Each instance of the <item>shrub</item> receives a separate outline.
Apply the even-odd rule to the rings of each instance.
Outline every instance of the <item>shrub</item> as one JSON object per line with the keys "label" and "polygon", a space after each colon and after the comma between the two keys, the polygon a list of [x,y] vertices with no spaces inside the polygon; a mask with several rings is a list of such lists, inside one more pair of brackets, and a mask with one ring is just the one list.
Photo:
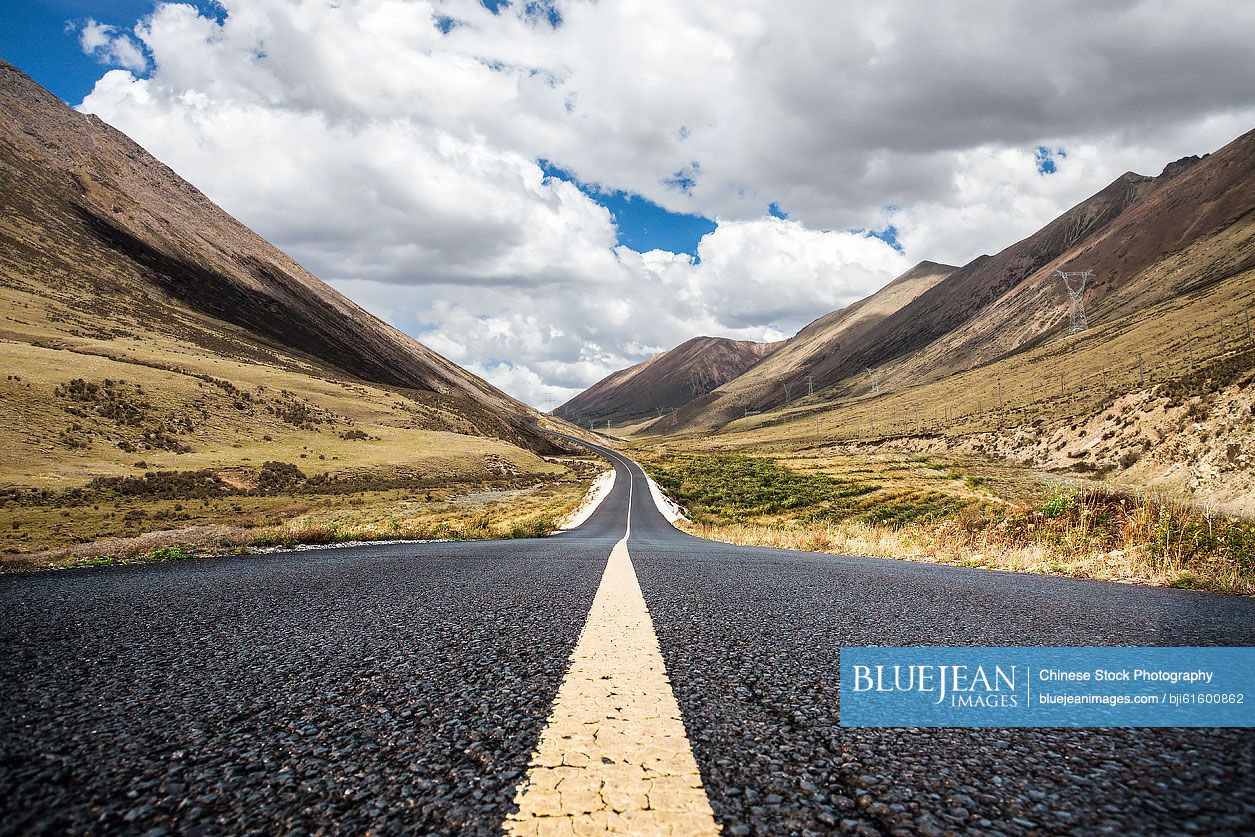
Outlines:
{"label": "shrub", "polygon": [[278,461],[267,461],[260,467],[257,477],[257,489],[263,493],[281,491],[292,487],[306,479],[305,474],[294,464]]}
{"label": "shrub", "polygon": [[1069,513],[1075,506],[1075,496],[1062,490],[1056,490],[1042,505],[1039,510],[1047,519],[1056,519]]}
{"label": "shrub", "polygon": [[236,491],[211,470],[204,469],[195,471],[151,471],[140,476],[108,477],[96,477],[87,484],[88,491],[101,491],[123,496],[169,499],[208,498],[225,496]]}
{"label": "shrub", "polygon": [[878,489],[875,485],[840,479],[824,474],[795,472],[771,460],[739,455],[712,455],[692,458],[670,468],[659,469],[656,474],[657,482],[692,513],[727,520],[742,520],[753,516],[809,509],[819,512],[839,501],[867,494]]}
{"label": "shrub", "polygon": [[172,545],[157,549],[145,555],[142,560],[149,562],[157,562],[186,559],[197,557],[194,551],[179,545]]}
{"label": "shrub", "polygon": [[513,525],[506,536],[510,538],[543,538],[557,530],[553,518],[544,517]]}

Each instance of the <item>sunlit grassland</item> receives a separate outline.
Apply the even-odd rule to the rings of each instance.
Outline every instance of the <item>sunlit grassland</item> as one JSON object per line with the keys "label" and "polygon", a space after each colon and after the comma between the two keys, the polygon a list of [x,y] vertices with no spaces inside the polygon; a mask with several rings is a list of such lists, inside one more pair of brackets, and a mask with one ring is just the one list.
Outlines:
{"label": "sunlit grassland", "polygon": [[[1220,443],[1199,425],[1222,389],[1232,393],[1250,385],[1255,353],[1250,311],[1255,307],[1255,272],[1236,264],[1234,275],[1126,316],[1095,317],[1092,329],[1076,335],[1059,334],[1007,357],[950,375],[943,369],[912,378],[910,357],[766,413],[744,415],[716,432],[682,430],[666,436],[665,422],[630,439],[656,479],[690,510],[692,531],[717,540],[1246,593],[1255,592],[1255,523],[1218,512],[1194,495],[1185,478],[1152,491],[1137,480],[1188,470],[1172,462],[1124,475],[1155,444],[1191,435],[1199,448],[1216,445],[1232,463],[1242,456],[1242,396],[1234,396],[1225,421],[1238,428]],[[1047,439],[1053,447],[1018,461],[1050,462],[1051,473],[1014,463],[1018,452]],[[1190,272],[1198,247],[1176,254],[1154,270]],[[1166,424],[1140,432],[1138,405],[1151,405]],[[1243,508],[1220,488],[1216,505]],[[1100,463],[1088,451],[1105,451],[1110,438],[1113,451]],[[1250,237],[1249,224],[1224,234]],[[1132,392],[1146,396],[1140,401],[1116,403]],[[1241,484],[1235,464],[1222,473]]]}
{"label": "sunlit grassland", "polygon": [[[488,458],[503,462],[513,471],[553,473],[556,469],[526,451],[497,439],[446,430],[445,424],[458,422],[434,397],[426,399],[327,375],[325,371],[220,357],[160,335],[111,340],[64,338],[48,332],[44,339],[26,334],[24,340],[0,339],[4,373],[0,387],[0,485],[30,485],[54,488],[80,485],[97,476],[130,473],[141,460],[148,467],[188,469],[258,465],[270,459],[338,469],[409,465],[450,479],[491,477]],[[100,405],[57,395],[75,379],[99,386],[110,380],[135,409],[121,419],[101,414]]]}
{"label": "sunlit grassland", "polygon": [[692,522],[685,527],[698,536],[739,544],[908,559],[966,566],[1156,584],[1250,594],[1255,592],[1255,524],[1160,498],[1058,484],[1021,469],[968,457],[828,452],[776,457],[682,452],[674,444],[667,448],[640,448],[637,454],[660,485],[687,509]]}
{"label": "sunlit grassland", "polygon": [[482,435],[473,417],[438,394],[375,386],[337,374],[277,348],[261,348],[223,325],[212,352],[171,332],[149,330],[122,311],[94,312],[73,309],[9,287],[0,287],[0,366],[0,565],[10,568],[221,552],[255,546],[385,539],[516,537],[547,533],[580,499],[603,462],[583,457],[545,458],[503,440]]}
{"label": "sunlit grassland", "polygon": [[1093,413],[1121,393],[1161,383],[1215,385],[1215,376],[1249,370],[1255,363],[1255,337],[1251,332],[1251,310],[1255,309],[1255,271],[1249,270],[1227,281],[1097,325],[1080,335],[1061,335],[1019,353],[976,368],[917,382],[902,377],[895,363],[878,370],[880,393],[871,392],[870,378],[858,378],[840,392],[821,392],[777,409],[736,419],[713,436],[706,432],[677,434],[695,446],[726,449],[776,447],[798,449],[835,440],[873,439],[896,435],[938,434],[956,436],[1022,426],[1036,426]]}
{"label": "sunlit grassland", "polygon": [[386,540],[465,540],[546,536],[580,504],[595,474],[606,466],[597,459],[567,458],[561,475],[533,481],[527,478],[427,489],[416,486],[382,490],[340,486],[321,487],[301,481],[262,492],[255,489],[221,496],[185,497],[177,489],[162,496],[129,496],[108,490],[89,490],[70,497],[22,502],[9,499],[0,509],[0,566],[13,569],[47,566],[77,566],[247,551],[253,548]]}

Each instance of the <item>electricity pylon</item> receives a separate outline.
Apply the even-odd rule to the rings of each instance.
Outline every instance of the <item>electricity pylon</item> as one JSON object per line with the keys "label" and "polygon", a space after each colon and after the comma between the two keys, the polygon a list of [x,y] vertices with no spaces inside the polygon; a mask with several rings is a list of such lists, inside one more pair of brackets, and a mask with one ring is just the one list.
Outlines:
{"label": "electricity pylon", "polygon": [[868,367],[864,368],[871,381],[872,394],[880,394],[880,389],[879,378],[878,374]]}
{"label": "electricity pylon", "polygon": [[[1084,295],[1087,281],[1094,276],[1093,271],[1079,271],[1067,272],[1057,269],[1055,274],[1061,277],[1070,298],[1070,307],[1069,311],[1070,323],[1070,334],[1075,334],[1088,329],[1088,324],[1084,304]],[[1069,280],[1073,277],[1079,278],[1078,286],[1074,289]]]}

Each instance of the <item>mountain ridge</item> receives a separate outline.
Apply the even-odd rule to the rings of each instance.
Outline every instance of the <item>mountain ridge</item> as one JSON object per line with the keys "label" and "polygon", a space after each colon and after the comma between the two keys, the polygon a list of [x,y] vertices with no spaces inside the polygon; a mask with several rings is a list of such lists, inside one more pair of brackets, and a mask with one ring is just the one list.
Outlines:
{"label": "mountain ridge", "polygon": [[209,353],[220,351],[298,367],[310,364],[371,383],[392,387],[428,401],[459,414],[453,425],[538,450],[552,449],[552,441],[535,428],[536,412],[361,309],[226,212],[124,134],[94,116],[75,112],[12,65],[0,60],[0,177],[4,185],[7,222],[0,229],[5,245],[0,278],[6,286],[82,310],[93,309],[200,346]]}
{"label": "mountain ridge", "polygon": [[734,378],[772,353],[779,344],[732,340],[728,338],[698,336],[638,364],[612,373],[554,410],[553,414],[578,424],[593,421],[631,422],[679,407]]}
{"label": "mountain ridge", "polygon": [[[1146,309],[1205,281],[1219,282],[1255,264],[1247,223],[1255,209],[1250,183],[1255,177],[1255,130],[1213,152],[1169,162],[1158,177],[1127,172],[1021,240],[996,253],[975,258],[874,323],[847,332],[841,341],[828,341],[823,355],[773,378],[767,373],[792,354],[787,346],[805,336],[806,328],[767,362],[650,426],[653,433],[717,429],[745,413],[776,409],[796,394],[799,374],[806,374],[820,399],[856,397],[881,388],[899,389],[934,380],[1023,351],[1058,336],[1068,321],[1069,298],[1053,271],[1092,269],[1096,272],[1085,291],[1085,304],[1091,325]],[[1170,257],[1192,247],[1192,273],[1166,270]],[[808,330],[841,317],[838,310],[818,319]]]}
{"label": "mountain ridge", "polygon": [[706,427],[721,426],[747,410],[764,410],[799,398],[822,385],[808,379],[826,354],[838,350],[842,343],[874,328],[889,315],[950,275],[958,268],[926,260],[918,263],[869,296],[817,318],[788,340],[769,358],[717,389],[679,409],[674,416],[661,419],[652,430],[664,431],[691,425]]}

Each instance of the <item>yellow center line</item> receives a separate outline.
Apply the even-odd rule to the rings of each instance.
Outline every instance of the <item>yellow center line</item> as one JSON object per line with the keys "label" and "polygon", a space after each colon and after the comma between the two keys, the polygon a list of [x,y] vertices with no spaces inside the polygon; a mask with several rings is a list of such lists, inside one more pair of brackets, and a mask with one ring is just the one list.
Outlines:
{"label": "yellow center line", "polygon": [[518,812],[510,815],[502,826],[509,835],[575,835],[609,833],[652,835],[715,835],[719,832],[688,740],[646,605],[627,548],[630,527],[633,481],[629,481],[628,534],[614,546],[570,664],[525,779],[515,796]]}

